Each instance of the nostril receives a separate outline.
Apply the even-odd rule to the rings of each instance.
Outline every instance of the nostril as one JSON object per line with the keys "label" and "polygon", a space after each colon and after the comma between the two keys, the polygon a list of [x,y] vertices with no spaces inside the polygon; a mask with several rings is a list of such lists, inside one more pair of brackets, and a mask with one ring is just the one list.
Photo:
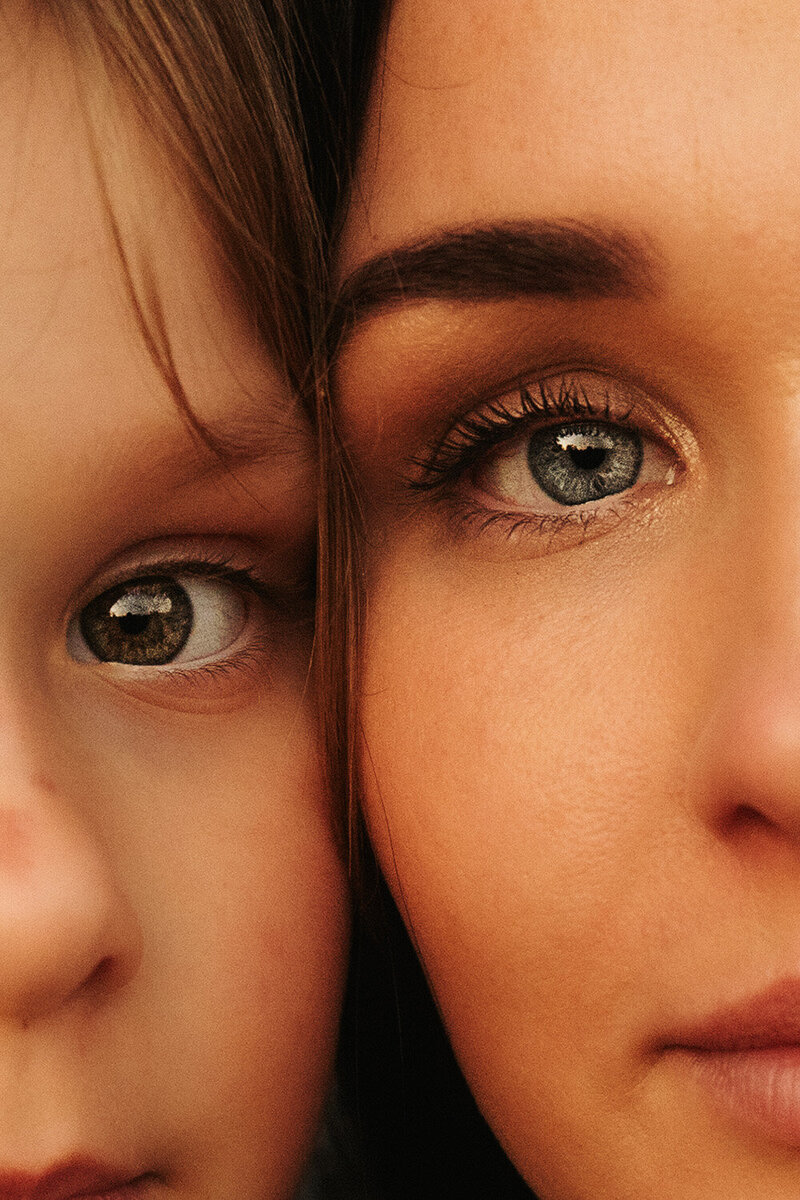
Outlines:
{"label": "nostril", "polygon": [[732,808],[723,823],[726,832],[733,834],[754,832],[764,830],[773,830],[775,827],[772,821],[762,812],[751,804],[739,803]]}

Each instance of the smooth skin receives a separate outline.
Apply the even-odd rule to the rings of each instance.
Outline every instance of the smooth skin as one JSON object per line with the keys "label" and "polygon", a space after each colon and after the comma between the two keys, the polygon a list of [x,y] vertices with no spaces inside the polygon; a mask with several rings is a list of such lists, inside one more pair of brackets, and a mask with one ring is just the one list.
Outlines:
{"label": "smooth skin", "polygon": [[[396,0],[340,266],[346,290],[358,300],[336,372],[342,425],[361,480],[367,525],[368,617],[360,681],[365,815],[379,860],[417,944],[467,1082],[510,1156],[540,1200],[788,1200],[800,1191],[800,1152],[716,1104],[684,1055],[669,1050],[687,1027],[800,972],[800,370],[800,78],[797,5],[701,3]],[[502,408],[518,415],[522,385],[556,394],[567,379],[596,415],[640,430],[647,469],[635,487],[574,509],[553,502],[533,483],[527,455],[532,431],[565,418],[528,411],[529,425],[432,484],[423,463],[463,437],[464,419]],[[485,254],[454,267],[412,251],[419,242],[506,223],[541,238],[543,229],[575,234],[576,223],[619,251],[627,271],[587,284],[585,242],[570,285],[533,286],[530,267],[488,268]]]}
{"label": "smooth skin", "polygon": [[[256,341],[196,216],[179,201],[175,179],[123,109],[105,114],[128,136],[115,145],[128,206],[115,211],[136,263],[150,262],[175,363],[192,409],[237,458],[229,467],[191,436],[134,320],[100,193],[69,59],[61,46],[17,21],[9,8],[2,31],[0,154],[0,421],[4,461],[0,494],[0,1190],[68,1162],[98,1161],[124,1178],[148,1178],[147,1196],[176,1200],[289,1200],[306,1159],[328,1085],[340,1005],[347,924],[344,885],[322,798],[307,689],[310,612],[302,593],[313,555],[315,503],[311,435],[280,374]],[[80,614],[94,597],[121,581],[155,573],[199,586],[190,641],[175,662],[151,666],[97,661],[81,635]]]}

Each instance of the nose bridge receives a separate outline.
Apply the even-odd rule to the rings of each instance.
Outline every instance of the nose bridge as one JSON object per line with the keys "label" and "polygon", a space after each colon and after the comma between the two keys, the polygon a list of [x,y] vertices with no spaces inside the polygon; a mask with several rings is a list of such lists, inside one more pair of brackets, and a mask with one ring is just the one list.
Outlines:
{"label": "nose bridge", "polygon": [[717,623],[726,629],[717,635],[720,651],[705,728],[699,740],[700,794],[715,823],[727,828],[737,828],[743,815],[749,828],[754,817],[792,837],[800,837],[800,437],[760,471],[758,484],[744,490],[726,529],[724,544],[717,547],[719,577],[714,589],[718,602]]}
{"label": "nose bridge", "polygon": [[748,405],[748,417],[731,424],[726,453],[732,460],[712,504],[714,528],[705,544],[706,561],[697,564],[701,575],[713,578],[721,621],[731,626],[733,647],[744,658],[777,667],[800,647],[800,368],[784,368],[779,379],[753,381],[752,390],[762,401]]}
{"label": "nose bridge", "polygon": [[62,792],[50,773],[37,772],[37,763],[10,721],[4,726],[0,716],[0,1021],[28,1022],[49,1014],[78,995],[101,994],[130,977],[140,954],[138,923],[115,875],[109,851],[81,803]]}

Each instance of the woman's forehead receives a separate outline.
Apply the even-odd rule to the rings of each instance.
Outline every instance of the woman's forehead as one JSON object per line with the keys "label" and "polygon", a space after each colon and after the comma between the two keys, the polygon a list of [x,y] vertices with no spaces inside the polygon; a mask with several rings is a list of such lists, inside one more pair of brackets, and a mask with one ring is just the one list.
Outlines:
{"label": "woman's forehead", "polygon": [[716,1],[613,0],[600,6],[591,0],[507,0],[501,6],[480,0],[396,0],[388,35],[385,65],[374,88],[358,196],[343,249],[345,274],[373,256],[447,228],[500,220],[589,218],[647,235],[696,239],[719,233],[720,221],[736,239],[792,240],[800,226],[800,195],[795,182],[800,144],[800,62],[796,53],[800,14],[788,0],[755,6]]}

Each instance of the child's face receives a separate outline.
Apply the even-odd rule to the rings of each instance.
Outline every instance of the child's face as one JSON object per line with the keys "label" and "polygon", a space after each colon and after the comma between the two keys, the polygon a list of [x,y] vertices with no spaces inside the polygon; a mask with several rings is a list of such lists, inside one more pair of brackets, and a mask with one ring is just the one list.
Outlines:
{"label": "child's face", "polygon": [[232,472],[193,441],[135,326],[63,57],[4,28],[0,152],[0,782],[0,1196],[88,1195],[253,1200],[288,1198],[314,1129],[329,1073],[340,997],[346,921],[341,874],[325,821],[307,702],[308,614],[290,592],[307,570],[313,542],[313,471],[308,432],[292,399],[240,318],[195,221],[176,201],[173,184],[149,166],[132,126],[127,189],[136,220],[136,245],[150,265],[176,367],[196,415],[241,453]]}
{"label": "child's face", "polygon": [[384,869],[417,940],[461,1064],[483,1109],[528,1182],[545,1200],[787,1198],[800,1192],[800,23],[796,4],[675,3],[398,0],[343,262],[360,317],[339,363],[340,404],[365,491],[370,593],[362,709],[367,822]]}

